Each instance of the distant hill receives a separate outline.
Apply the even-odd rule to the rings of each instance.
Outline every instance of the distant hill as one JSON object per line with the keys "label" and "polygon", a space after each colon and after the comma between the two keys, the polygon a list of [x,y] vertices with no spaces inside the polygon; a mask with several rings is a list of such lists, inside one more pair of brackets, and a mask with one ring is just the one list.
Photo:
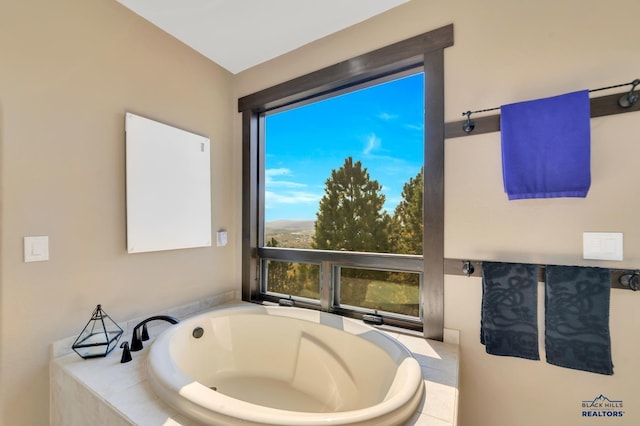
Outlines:
{"label": "distant hill", "polygon": [[266,222],[266,230],[267,234],[274,233],[303,233],[312,235],[314,232],[314,228],[315,220],[276,220],[274,221]]}
{"label": "distant hill", "polygon": [[314,226],[316,221],[312,220],[276,220],[265,223],[265,234],[267,241],[274,237],[278,242],[278,246],[292,248],[310,248],[313,235],[315,231]]}

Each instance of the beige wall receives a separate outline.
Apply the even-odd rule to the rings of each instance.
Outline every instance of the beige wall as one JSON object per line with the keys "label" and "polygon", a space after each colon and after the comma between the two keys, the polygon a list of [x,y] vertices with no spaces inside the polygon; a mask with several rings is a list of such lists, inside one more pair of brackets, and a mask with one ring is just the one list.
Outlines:
{"label": "beige wall", "polygon": [[[452,22],[455,26],[455,45],[445,51],[446,121],[461,120],[461,112],[590,88],[597,88],[640,78],[640,48],[637,43],[637,27],[630,22],[640,14],[640,3],[636,0],[593,1],[575,0],[544,0],[533,2],[507,0],[461,1],[414,0],[404,6],[247,71],[235,77],[240,96]],[[501,185],[500,135],[496,133],[446,141],[445,212],[445,257],[640,268],[640,201],[636,197],[639,180],[634,159],[640,157],[640,140],[637,129],[640,112],[592,119],[592,187],[587,199],[568,199],[507,201]],[[614,289],[611,302],[611,327],[615,376],[609,377],[555,367],[544,363],[487,355],[479,342],[480,279],[448,276],[445,282],[445,326],[461,330],[462,351],[460,425],[468,426],[508,426],[517,425],[640,424],[640,369],[636,361],[640,348],[640,294]],[[625,261],[621,262],[582,261],[582,231],[624,232]],[[624,401],[626,415],[621,419],[581,419],[581,402],[602,394]],[[241,128],[237,116],[235,129]]]}
{"label": "beige wall", "polygon": [[[236,239],[240,224],[237,209],[237,164],[233,164],[232,127],[234,102],[232,75],[111,0],[84,1],[80,0],[35,1],[3,0],[0,4],[0,171],[1,175],[0,340],[0,425],[32,426],[48,424],[48,343],[78,334],[99,302],[114,320],[123,321],[239,287],[239,260]],[[229,246],[128,255],[126,251],[124,111],[130,111],[210,137],[212,144],[212,230],[227,228],[231,234]],[[22,263],[23,237],[29,235],[48,235],[50,239],[50,262]]]}
{"label": "beige wall", "polygon": [[[640,53],[632,17],[640,15],[640,3],[635,0],[447,1],[419,0],[238,75],[232,76],[110,0],[2,1],[0,7],[0,425],[44,425],[48,423],[47,351],[49,342],[78,333],[97,302],[117,321],[146,314],[215,293],[239,288],[240,124],[235,98],[448,23],[455,24],[455,45],[446,51],[446,121],[458,120],[462,111],[639,79]],[[640,113],[593,119],[593,185],[588,198],[508,202],[501,189],[498,133],[446,141],[446,257],[581,264],[581,231],[619,231],[625,234],[625,262],[600,264],[631,268],[640,267],[640,237],[635,212],[640,206],[633,193],[638,181],[634,159],[640,155],[637,125]],[[445,292],[446,325],[462,332],[461,425],[610,424],[603,419],[580,420],[580,401],[602,394],[625,401],[626,416],[614,424],[640,424],[637,385],[640,375],[636,359],[639,352],[640,295],[616,290],[612,293],[611,322],[615,376],[607,377],[557,368],[544,363],[487,356],[478,342],[480,291],[479,280],[447,276]],[[230,230],[230,245],[225,248],[196,249],[132,255],[126,254],[123,112],[130,111],[209,136],[212,141],[212,228]],[[26,264],[22,262],[22,238],[27,235],[49,235],[51,261]]]}

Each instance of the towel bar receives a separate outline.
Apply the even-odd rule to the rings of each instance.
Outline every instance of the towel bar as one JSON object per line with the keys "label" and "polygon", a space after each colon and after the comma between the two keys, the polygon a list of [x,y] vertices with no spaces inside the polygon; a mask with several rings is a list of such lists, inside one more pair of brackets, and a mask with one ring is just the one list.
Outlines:
{"label": "towel bar", "polygon": [[[640,97],[636,91],[636,86],[640,85],[640,79],[636,79],[631,82],[589,90],[589,92],[595,92],[630,85],[632,86],[630,91],[595,98],[591,98],[591,118],[636,111],[640,111]],[[466,117],[464,120],[445,123],[445,139],[500,131],[500,114],[491,115],[472,120],[470,115],[474,114],[499,110],[500,107],[489,108],[473,111],[467,111],[461,114]]]}
{"label": "towel bar", "polygon": [[[452,259],[448,258],[444,260],[444,275],[457,275],[471,277],[482,277],[482,260],[458,259]],[[607,268],[611,270],[611,287],[619,289],[629,289],[635,291],[639,289],[640,279],[640,270]],[[538,282],[544,282],[545,278],[545,265],[538,264]]]}

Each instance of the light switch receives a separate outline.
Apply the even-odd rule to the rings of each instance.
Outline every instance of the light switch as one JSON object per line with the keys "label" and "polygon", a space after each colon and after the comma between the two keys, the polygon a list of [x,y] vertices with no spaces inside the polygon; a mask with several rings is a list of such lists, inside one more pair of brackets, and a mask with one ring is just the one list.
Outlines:
{"label": "light switch", "polygon": [[49,260],[48,236],[31,236],[29,237],[24,237],[24,262],[28,262],[45,261]]}
{"label": "light switch", "polygon": [[217,245],[218,247],[222,247],[227,245],[227,232],[223,230],[221,230],[217,232]]}
{"label": "light switch", "polygon": [[583,259],[600,260],[610,260],[623,261],[623,233],[592,232],[583,232]]}

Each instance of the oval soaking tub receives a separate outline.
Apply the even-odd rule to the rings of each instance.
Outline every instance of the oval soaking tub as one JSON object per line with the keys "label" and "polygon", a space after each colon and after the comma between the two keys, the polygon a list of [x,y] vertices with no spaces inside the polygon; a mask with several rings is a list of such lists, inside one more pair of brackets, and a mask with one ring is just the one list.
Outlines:
{"label": "oval soaking tub", "polygon": [[394,339],[358,321],[330,314],[298,308],[242,304],[233,307],[216,310],[188,319],[162,333],[151,346],[147,366],[149,383],[160,398],[183,414],[205,424],[220,425],[240,424],[247,425],[401,425],[411,418],[421,401],[424,390],[421,368],[410,352]]}

